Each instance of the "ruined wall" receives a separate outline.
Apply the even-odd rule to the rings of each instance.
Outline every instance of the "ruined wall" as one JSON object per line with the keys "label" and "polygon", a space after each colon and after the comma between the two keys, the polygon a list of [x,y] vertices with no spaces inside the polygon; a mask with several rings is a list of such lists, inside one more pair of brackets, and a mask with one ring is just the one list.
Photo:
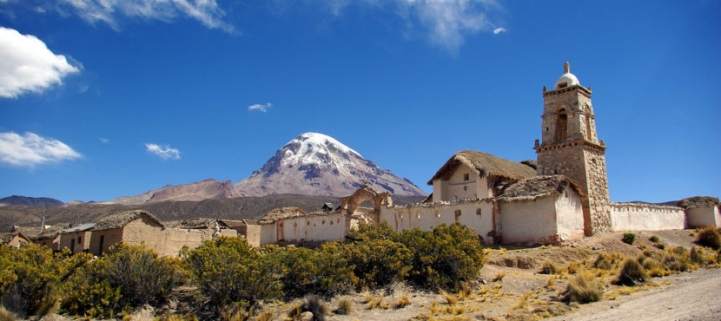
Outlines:
{"label": "ruined wall", "polygon": [[661,230],[682,229],[687,228],[686,215],[682,208],[671,206],[662,206],[649,204],[627,203],[612,203],[610,207],[611,208],[612,230],[617,231],[642,230]]}
{"label": "ruined wall", "polygon": [[686,210],[688,223],[688,228],[703,228],[709,226],[721,227],[721,214],[717,205],[712,207],[695,208]]}
{"label": "ruined wall", "polygon": [[[167,229],[163,231],[165,238],[164,242],[165,246],[158,254],[162,256],[176,256],[184,246],[188,246],[191,250],[195,248],[205,241],[213,239],[214,229]],[[236,231],[232,229],[220,229],[220,236],[237,237],[238,235]]]}
{"label": "ruined wall", "polygon": [[429,231],[442,224],[450,224],[458,222],[467,226],[475,230],[478,235],[482,237],[485,243],[489,244],[494,243],[493,233],[494,229],[493,203],[489,200],[479,200],[475,201],[456,203],[425,203],[394,207],[381,209],[380,217],[381,221],[385,220],[394,230],[399,231],[406,229],[418,228],[422,230]]}
{"label": "ruined wall", "polygon": [[541,197],[534,200],[506,202],[500,203],[501,230],[501,243],[524,243],[541,244],[554,243],[557,233],[556,210],[556,202],[555,197]]}
{"label": "ruined wall", "polygon": [[346,229],[348,216],[341,213],[335,213],[324,215],[310,215],[298,217],[294,217],[274,222],[278,229],[277,242],[300,243],[298,242],[332,241],[343,240],[347,232]]}

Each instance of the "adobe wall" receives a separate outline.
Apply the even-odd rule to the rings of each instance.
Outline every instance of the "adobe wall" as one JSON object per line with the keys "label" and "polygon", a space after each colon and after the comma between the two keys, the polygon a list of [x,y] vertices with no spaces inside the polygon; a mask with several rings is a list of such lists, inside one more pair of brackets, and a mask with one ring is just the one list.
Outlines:
{"label": "adobe wall", "polygon": [[613,203],[610,205],[611,211],[612,231],[618,231],[641,230],[660,230],[683,229],[687,227],[687,222],[686,215],[683,209],[679,207],[632,203]]}
{"label": "adobe wall", "polygon": [[386,208],[381,208],[380,221],[386,220],[390,227],[399,232],[405,229],[409,229],[418,228],[425,231],[429,231],[442,224],[451,224],[455,222],[459,222],[464,225],[475,230],[477,234],[483,238],[484,243],[491,244],[495,242],[494,236],[494,220],[493,203],[489,200],[479,200],[462,203],[424,203]]}
{"label": "adobe wall", "polygon": [[[188,246],[191,250],[195,248],[205,241],[213,239],[214,229],[166,229],[163,233],[165,236],[165,247],[157,253],[162,256],[176,256],[184,246]],[[220,229],[220,236],[237,237],[238,235],[236,231],[232,229]],[[148,240],[145,245],[149,245]]]}
{"label": "adobe wall", "polygon": [[272,243],[281,242],[293,243],[323,241],[334,241],[343,240],[347,232],[346,226],[348,217],[341,213],[332,213],[334,214],[314,215],[309,215],[278,220],[274,223],[277,231],[277,241]]}
{"label": "adobe wall", "polygon": [[580,196],[574,191],[569,189],[565,191],[563,196],[556,199],[556,222],[557,230],[556,239],[558,244],[566,244],[582,240],[584,237],[584,225],[585,227],[584,217],[582,213],[582,202]]}
{"label": "adobe wall", "polygon": [[77,253],[82,252],[89,249],[90,245],[90,241],[92,233],[91,231],[84,231],[80,232],[61,233],[58,247],[60,251],[64,248],[71,249],[71,245],[73,244],[73,240],[75,240],[73,253]]}
{"label": "adobe wall", "polygon": [[[158,253],[164,253],[166,245],[165,233],[164,233],[162,228],[158,226],[156,222],[144,216],[138,218],[125,225],[122,231],[122,239],[124,243],[134,245],[139,245],[144,242],[147,248],[152,249]],[[104,242],[108,242],[107,238]]]}
{"label": "adobe wall", "polygon": [[[90,237],[90,241],[89,252],[94,255],[100,255],[107,252],[111,246],[116,244],[122,241],[123,233],[122,228],[118,228],[116,229],[111,229],[98,231],[94,231]],[[102,248],[100,242],[101,238],[103,239]]]}
{"label": "adobe wall", "polygon": [[687,213],[688,227],[691,228],[703,228],[709,226],[721,227],[721,214],[718,206],[709,207],[688,209],[686,212]]}
{"label": "adobe wall", "polygon": [[501,230],[500,230],[502,243],[554,244],[556,239],[557,232],[556,211],[556,202],[555,197],[539,197],[534,200],[505,202],[500,203]]}
{"label": "adobe wall", "polygon": [[35,243],[45,246],[52,249],[54,251],[59,251],[60,247],[59,246],[60,239],[59,235],[54,238],[46,238],[35,240]]}

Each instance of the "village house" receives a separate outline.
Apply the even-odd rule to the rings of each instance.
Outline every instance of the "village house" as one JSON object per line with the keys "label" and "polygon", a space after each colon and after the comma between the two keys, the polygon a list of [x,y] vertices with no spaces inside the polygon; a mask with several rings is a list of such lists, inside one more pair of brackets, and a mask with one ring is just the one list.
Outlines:
{"label": "village house", "polygon": [[11,247],[19,248],[22,246],[33,243],[31,239],[27,237],[21,232],[11,232],[0,236],[0,244],[6,244]]}
{"label": "village house", "polygon": [[65,230],[72,226],[68,223],[58,223],[46,228],[44,228],[42,232],[34,238],[35,243],[51,248],[54,251],[60,251],[60,233]]}
{"label": "village house", "polygon": [[68,248],[73,253],[85,252],[89,251],[90,239],[95,223],[87,223],[61,231],[59,237],[59,249]]}
{"label": "village house", "polygon": [[164,235],[165,225],[157,217],[146,211],[137,210],[118,213],[103,218],[94,224],[90,238],[89,252],[95,255],[100,255],[108,251],[110,247],[121,242],[126,244],[137,245],[144,244],[149,248],[154,250],[160,254],[165,248],[165,239]]}

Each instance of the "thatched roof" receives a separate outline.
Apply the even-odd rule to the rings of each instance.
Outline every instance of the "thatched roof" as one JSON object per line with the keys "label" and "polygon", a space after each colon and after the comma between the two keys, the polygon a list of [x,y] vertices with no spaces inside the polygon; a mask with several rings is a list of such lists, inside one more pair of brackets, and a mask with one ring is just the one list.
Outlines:
{"label": "thatched roof", "polygon": [[164,229],[166,225],[156,217],[150,213],[146,211],[142,210],[135,210],[131,211],[127,211],[107,216],[98,221],[93,229],[94,230],[103,230],[119,228],[123,227],[138,218],[145,217],[156,223]]}
{"label": "thatched roof", "polygon": [[233,220],[225,219],[221,219],[218,221],[222,223],[226,226],[230,228],[234,228],[246,226],[247,224],[246,220]]}
{"label": "thatched roof", "polygon": [[463,150],[453,155],[438,171],[428,182],[428,185],[432,185],[434,180],[440,179],[445,180],[449,179],[460,165],[464,165],[478,172],[480,177],[493,176],[500,176],[512,179],[522,179],[532,177],[536,175],[536,170],[527,165],[500,158],[492,155],[471,150]]}
{"label": "thatched roof", "polygon": [[500,199],[508,201],[531,200],[541,197],[556,195],[561,193],[565,190],[570,189],[574,190],[581,197],[585,196],[576,183],[567,177],[562,175],[546,175],[542,176],[538,176],[517,181],[511,184],[503,190],[499,196]]}
{"label": "thatched roof", "polygon": [[186,229],[215,229],[216,223],[222,228],[228,228],[228,225],[221,220],[218,220],[210,218],[197,218],[197,219],[181,221],[177,228]]}
{"label": "thatched roof", "polygon": [[685,209],[689,209],[706,207],[710,207],[719,206],[720,203],[718,198],[714,197],[706,196],[698,196],[694,197],[691,197],[680,200],[676,205]]}
{"label": "thatched roof", "polygon": [[60,233],[69,228],[72,226],[70,223],[57,223],[46,229],[36,237],[37,240],[42,239],[53,238],[57,237]]}
{"label": "thatched roof", "polygon": [[25,239],[25,241],[29,242],[33,242],[30,239],[21,232],[14,232],[6,234],[5,234],[0,237],[0,243],[7,244],[5,243],[9,243],[14,239],[12,238],[19,237]]}
{"label": "thatched roof", "polygon": [[272,222],[276,220],[293,217],[304,216],[308,214],[301,208],[297,207],[283,207],[281,208],[277,208],[270,211],[262,217],[259,221],[261,223],[267,223]]}

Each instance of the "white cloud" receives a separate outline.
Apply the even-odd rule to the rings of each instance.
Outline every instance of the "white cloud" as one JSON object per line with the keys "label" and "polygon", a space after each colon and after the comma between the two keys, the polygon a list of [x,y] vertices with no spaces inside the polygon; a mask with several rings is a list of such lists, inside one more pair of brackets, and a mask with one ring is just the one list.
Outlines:
{"label": "white cloud", "polygon": [[265,104],[255,104],[248,107],[248,109],[249,111],[258,110],[265,113],[268,109],[272,107],[272,105],[271,103],[267,103]]}
{"label": "white cloud", "polygon": [[501,27],[497,28],[496,27],[493,31],[494,34],[504,33],[506,30],[505,28]]}
{"label": "white cloud", "polygon": [[147,151],[160,157],[164,159],[180,159],[180,152],[178,149],[172,148],[168,145],[162,147],[156,144],[150,143],[145,144]]}
{"label": "white cloud", "polygon": [[207,27],[213,29],[217,28],[229,32],[233,32],[233,27],[221,19],[225,14],[218,6],[215,0],[90,0],[56,0],[63,4],[68,5],[83,19],[92,24],[99,22],[105,23],[117,30],[120,17],[136,17],[146,19],[154,19],[168,22],[179,17],[187,17],[197,20]]}
{"label": "white cloud", "polygon": [[62,79],[69,74],[79,72],[79,68],[71,65],[63,55],[57,55],[47,48],[44,42],[31,35],[23,35],[13,29],[0,27],[0,97],[9,98],[14,98],[26,92],[34,92],[39,93],[55,84],[62,84]]}
{"label": "white cloud", "polygon": [[98,138],[101,143],[105,144],[109,143],[109,139],[100,137]]}
{"label": "white cloud", "polygon": [[42,137],[34,133],[27,132],[22,136],[13,132],[2,132],[0,135],[0,162],[21,167],[32,167],[42,164],[76,159],[83,156],[67,145],[60,141],[55,139]]}

